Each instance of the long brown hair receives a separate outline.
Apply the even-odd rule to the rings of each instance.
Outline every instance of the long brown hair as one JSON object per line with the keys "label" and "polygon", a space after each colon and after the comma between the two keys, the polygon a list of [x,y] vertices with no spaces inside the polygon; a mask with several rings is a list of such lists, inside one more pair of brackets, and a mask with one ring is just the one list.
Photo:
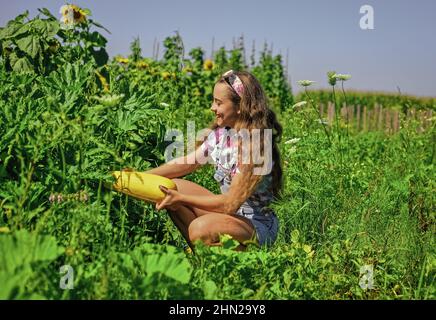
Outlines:
{"label": "long brown hair", "polygon": [[[272,189],[274,197],[278,198],[283,186],[282,173],[282,168],[279,150],[277,145],[281,138],[282,132],[282,127],[278,121],[274,111],[269,107],[267,98],[261,85],[254,75],[245,71],[234,71],[233,73],[237,75],[243,84],[243,92],[241,98],[231,87],[223,76],[215,84],[220,83],[227,84],[228,90],[228,94],[235,107],[238,107],[240,111],[239,117],[234,128],[238,133],[240,129],[248,129],[251,138],[252,129],[260,129],[261,134],[260,153],[265,155],[264,148],[263,129],[272,129],[272,139],[271,143],[272,149],[272,157],[273,163],[271,171],[272,177]],[[229,205],[228,209],[232,208],[234,210],[236,206],[242,204],[254,191],[263,176],[253,174],[254,165],[250,160],[250,164],[243,164],[239,161],[239,168],[243,176],[239,185],[234,185],[230,186],[235,190],[236,198]],[[215,121],[211,126],[212,131],[218,127],[218,126]],[[241,160],[241,148],[238,148],[239,158]]]}

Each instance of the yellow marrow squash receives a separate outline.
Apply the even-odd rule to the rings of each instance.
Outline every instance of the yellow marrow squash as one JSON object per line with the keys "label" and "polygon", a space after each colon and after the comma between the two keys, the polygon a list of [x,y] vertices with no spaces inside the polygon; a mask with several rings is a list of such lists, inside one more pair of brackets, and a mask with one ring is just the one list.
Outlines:
{"label": "yellow marrow squash", "polygon": [[170,179],[157,175],[131,171],[115,171],[111,174],[116,178],[116,182],[111,186],[115,190],[136,198],[150,202],[155,202],[163,200],[166,195],[160,190],[159,185],[161,185],[169,189],[177,190],[175,183]]}

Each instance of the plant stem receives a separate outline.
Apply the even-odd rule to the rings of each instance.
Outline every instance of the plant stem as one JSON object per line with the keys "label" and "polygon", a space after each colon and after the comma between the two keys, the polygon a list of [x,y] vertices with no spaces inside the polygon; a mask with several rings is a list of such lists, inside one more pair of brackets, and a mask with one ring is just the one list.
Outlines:
{"label": "plant stem", "polygon": [[343,162],[342,158],[341,139],[341,135],[339,125],[340,117],[338,107],[336,102],[336,98],[335,89],[334,85],[332,86],[333,98],[333,102],[335,111],[336,121],[336,128],[338,139],[338,144],[340,156],[340,162],[341,168]]}
{"label": "plant stem", "polygon": [[314,108],[318,115],[320,122],[322,125],[325,133],[329,142],[329,147],[333,146],[332,145],[332,142],[330,138],[330,136],[322,119],[322,117],[320,113],[319,108],[315,107],[316,106],[312,103],[313,101],[307,90],[307,87],[305,87],[305,93],[308,98],[309,102],[313,108]]}
{"label": "plant stem", "polygon": [[342,91],[344,96],[346,112],[347,116],[346,119],[347,119],[346,123],[347,137],[347,150],[349,153],[349,124],[348,107],[346,95],[344,88],[344,82],[342,79],[341,88],[342,86]]}

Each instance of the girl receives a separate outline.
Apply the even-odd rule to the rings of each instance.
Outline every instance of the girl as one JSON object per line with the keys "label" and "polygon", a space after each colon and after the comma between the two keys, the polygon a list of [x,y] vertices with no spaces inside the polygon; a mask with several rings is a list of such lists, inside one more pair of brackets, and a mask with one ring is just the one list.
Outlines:
{"label": "girl", "polygon": [[[156,210],[167,209],[171,218],[191,247],[197,239],[208,245],[219,245],[219,234],[228,234],[241,243],[240,248],[245,248],[244,244],[253,241],[259,245],[270,245],[276,240],[278,229],[278,220],[274,212],[266,206],[278,196],[282,186],[282,171],[277,143],[281,137],[282,129],[274,113],[268,106],[264,91],[256,78],[248,72],[235,72],[231,70],[224,74],[214,86],[211,110],[216,116],[211,132],[205,141],[193,152],[184,157],[173,160],[146,172],[173,179],[177,187],[177,191],[159,187],[166,195],[164,199],[156,204]],[[229,132],[239,132],[242,128],[251,135],[254,129],[261,129],[261,134],[264,129],[272,129],[272,137],[269,154],[272,155],[272,169],[267,175],[255,175],[254,170],[254,161],[250,159],[247,164],[241,161],[241,143],[239,135],[230,137],[238,143],[229,143]],[[206,155],[215,165],[215,178],[220,184],[222,194],[217,195],[195,183],[178,178],[192,172],[202,165],[198,160]],[[267,154],[266,146],[262,137],[259,143],[250,148],[260,148],[261,154]]]}

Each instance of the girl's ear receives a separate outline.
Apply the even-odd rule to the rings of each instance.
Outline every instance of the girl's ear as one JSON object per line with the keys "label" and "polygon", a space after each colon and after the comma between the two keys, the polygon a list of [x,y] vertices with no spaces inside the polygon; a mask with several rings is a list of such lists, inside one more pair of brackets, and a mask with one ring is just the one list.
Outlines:
{"label": "girl's ear", "polygon": [[241,113],[241,109],[238,105],[237,110],[237,114],[240,114]]}

